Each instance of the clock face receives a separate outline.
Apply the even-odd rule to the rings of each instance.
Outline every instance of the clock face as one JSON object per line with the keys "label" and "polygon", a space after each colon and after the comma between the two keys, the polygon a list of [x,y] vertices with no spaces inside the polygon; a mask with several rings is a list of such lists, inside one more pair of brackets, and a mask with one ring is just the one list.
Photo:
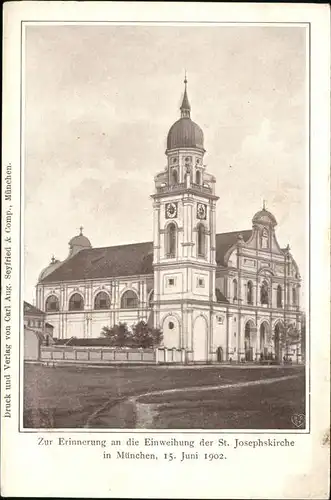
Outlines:
{"label": "clock face", "polygon": [[206,219],[206,205],[202,204],[203,203],[198,203],[197,208],[197,218],[200,219]]}
{"label": "clock face", "polygon": [[167,203],[165,208],[166,214],[166,218],[176,218],[177,216],[177,204],[173,203]]}

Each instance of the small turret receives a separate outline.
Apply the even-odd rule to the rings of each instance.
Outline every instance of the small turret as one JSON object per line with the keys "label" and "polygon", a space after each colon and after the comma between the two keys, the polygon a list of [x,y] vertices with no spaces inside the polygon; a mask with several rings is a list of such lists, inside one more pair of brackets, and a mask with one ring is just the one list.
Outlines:
{"label": "small turret", "polygon": [[77,253],[82,250],[87,249],[91,249],[92,247],[90,240],[85,236],[83,234],[83,228],[81,225],[79,235],[73,237],[69,242],[69,257],[67,258],[70,258]]}
{"label": "small turret", "polygon": [[53,255],[51,259],[50,264],[43,269],[39,275],[38,279],[38,283],[39,282],[43,279],[50,274],[61,265],[61,261],[55,258],[54,255]]}

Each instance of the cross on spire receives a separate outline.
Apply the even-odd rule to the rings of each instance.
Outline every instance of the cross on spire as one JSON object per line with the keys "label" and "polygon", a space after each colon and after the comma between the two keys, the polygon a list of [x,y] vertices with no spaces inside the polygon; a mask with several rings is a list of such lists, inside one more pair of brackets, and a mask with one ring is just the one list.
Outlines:
{"label": "cross on spire", "polygon": [[79,231],[80,229],[80,235],[84,234],[83,233],[83,226],[80,226]]}
{"label": "cross on spire", "polygon": [[266,201],[267,200],[263,199],[263,210],[266,210]]}
{"label": "cross on spire", "polygon": [[180,109],[182,118],[190,118],[190,113],[191,109],[188,98],[187,93],[187,74],[185,69],[184,86],[185,84],[184,93],[184,94],[182,102]]}

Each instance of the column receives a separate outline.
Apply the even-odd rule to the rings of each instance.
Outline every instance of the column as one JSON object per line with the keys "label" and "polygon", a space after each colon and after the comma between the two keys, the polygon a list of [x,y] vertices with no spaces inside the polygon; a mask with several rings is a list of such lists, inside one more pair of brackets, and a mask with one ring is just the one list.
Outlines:
{"label": "column", "polygon": [[40,302],[41,306],[40,308],[43,312],[45,308],[45,302],[44,298],[45,300],[44,294],[45,296],[44,290],[44,286],[42,286],[40,290]]}
{"label": "column", "polygon": [[61,286],[60,289],[59,306],[60,311],[63,311],[65,308],[65,287]]}
{"label": "column", "polygon": [[251,328],[251,345],[253,349],[253,361],[257,361],[259,358],[260,346],[260,342],[259,331],[257,327],[256,326]]}
{"label": "column", "polygon": [[63,323],[62,338],[66,338],[68,337],[67,334],[67,313],[64,313],[63,316]]}
{"label": "column", "polygon": [[37,307],[42,310],[44,309],[41,306],[41,287],[37,285],[36,290],[36,307]]}
{"label": "column", "polygon": [[[235,323],[234,324],[233,322],[233,327],[236,332],[236,343],[237,355],[236,357],[238,362],[238,364],[243,356],[244,344],[244,335],[241,335],[240,328],[241,325],[238,323],[236,323],[236,328],[234,325]],[[243,339],[243,343],[242,341]]]}
{"label": "column", "polygon": [[[238,297],[238,305],[241,305],[243,301],[242,290],[242,274],[241,270],[239,270],[238,275],[238,288],[237,293]],[[241,259],[239,256],[239,266],[240,264]]]}
{"label": "column", "polygon": [[226,352],[225,354],[227,362],[231,357],[233,361],[234,359],[234,349],[235,345],[232,345],[233,330],[232,328],[233,314],[228,312],[226,314],[226,335],[227,339]]}
{"label": "column", "polygon": [[226,297],[231,303],[231,281],[232,281],[230,276],[227,276],[225,277],[226,281],[226,287],[227,293]]}
{"label": "column", "polygon": [[160,327],[160,291],[161,293],[160,286],[160,274],[158,270],[157,270],[155,271],[154,272],[154,302],[155,300],[154,309],[154,325],[156,328]]}
{"label": "column", "polygon": [[249,281],[245,279],[245,280],[246,281],[242,280],[242,304],[247,304],[247,281]]}
{"label": "column", "polygon": [[216,204],[213,200],[211,203],[210,210],[210,261],[212,264],[216,264]]}
{"label": "column", "polygon": [[154,211],[153,221],[154,229],[153,227],[154,239],[154,244],[153,242],[154,248],[154,253],[153,257],[154,263],[160,261],[160,203],[159,201],[155,201],[153,205]]}
{"label": "column", "polygon": [[114,324],[117,324],[119,319],[120,297],[119,299],[119,282],[116,280],[114,280],[114,320]]}
{"label": "column", "polygon": [[183,215],[182,219],[183,233],[183,239],[182,243],[181,248],[178,249],[178,253],[179,257],[186,258],[192,256],[192,249],[190,243],[192,243],[192,222],[191,203],[184,199],[183,204]]}
{"label": "column", "polygon": [[217,354],[215,351],[213,336],[214,338],[214,314],[213,307],[210,308],[209,321],[209,327],[208,332],[209,330],[209,344],[210,360],[212,361],[216,361],[217,359]]}
{"label": "column", "polygon": [[69,309],[68,298],[68,289],[66,285],[65,284],[64,295],[64,310],[68,311],[67,310]]}
{"label": "column", "polygon": [[255,289],[254,291],[254,287],[253,290],[254,293],[255,290],[255,294],[253,293],[253,300],[255,302],[254,305],[257,306],[258,306],[259,302],[259,284],[258,277],[256,281]]}
{"label": "column", "polygon": [[193,310],[192,308],[188,308],[186,312],[186,315],[183,315],[183,320],[185,317],[185,322],[183,325],[183,346],[181,346],[185,348],[189,351],[193,351],[193,329],[192,320]]}
{"label": "column", "polygon": [[92,318],[90,313],[89,312],[86,316],[86,337],[88,337],[88,338],[92,336]]}
{"label": "column", "polygon": [[296,295],[297,293],[296,301],[297,309],[298,311],[300,310],[300,306],[301,296],[300,298],[301,292],[301,285],[299,284],[296,289]]}

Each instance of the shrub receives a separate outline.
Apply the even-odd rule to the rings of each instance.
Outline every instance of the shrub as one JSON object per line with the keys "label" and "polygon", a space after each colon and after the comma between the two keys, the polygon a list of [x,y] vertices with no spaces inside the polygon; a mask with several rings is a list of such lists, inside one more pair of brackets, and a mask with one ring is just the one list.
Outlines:
{"label": "shrub", "polygon": [[158,345],[161,343],[163,336],[160,329],[151,327],[144,321],[141,321],[132,327],[132,332],[130,331],[125,323],[120,323],[111,327],[103,327],[101,334],[106,337],[110,343],[111,346],[122,347],[151,348]]}

